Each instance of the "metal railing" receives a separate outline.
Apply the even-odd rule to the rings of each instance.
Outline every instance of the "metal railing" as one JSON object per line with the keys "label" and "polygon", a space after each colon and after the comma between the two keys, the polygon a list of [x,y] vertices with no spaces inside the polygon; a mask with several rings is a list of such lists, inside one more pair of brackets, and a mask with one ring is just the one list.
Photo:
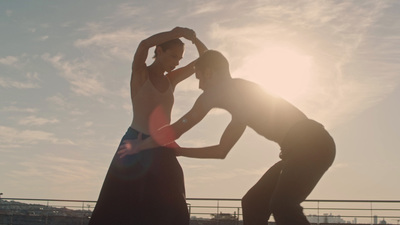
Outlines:
{"label": "metal railing", "polygon": [[[41,199],[18,198],[0,198],[0,225],[49,225],[53,224],[74,225],[87,225],[96,201],[84,200]],[[342,223],[363,224],[400,224],[400,201],[394,200],[307,200],[302,204],[305,213],[312,224],[338,224]],[[242,211],[240,199],[226,198],[187,198],[188,207],[193,224],[197,224],[194,221],[210,221],[212,221],[206,224],[233,224],[237,225],[242,224]],[[271,222],[273,222],[273,217],[270,218]]]}

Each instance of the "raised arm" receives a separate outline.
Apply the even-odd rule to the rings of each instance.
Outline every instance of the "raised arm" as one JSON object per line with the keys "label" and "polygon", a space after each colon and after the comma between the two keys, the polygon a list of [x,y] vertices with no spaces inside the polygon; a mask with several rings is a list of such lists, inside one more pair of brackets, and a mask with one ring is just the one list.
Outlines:
{"label": "raised arm", "polygon": [[195,33],[192,29],[177,27],[169,31],[160,33],[153,35],[146,39],[140,42],[134,55],[132,66],[131,82],[131,86],[132,96],[136,95],[134,94],[135,90],[142,85],[147,79],[148,74],[146,69],[147,67],[145,63],[147,59],[148,55],[148,51],[150,48],[163,43],[170,40],[182,37],[192,41],[196,39]]}
{"label": "raised arm", "polygon": [[175,151],[176,155],[194,158],[205,158],[224,159],[232,148],[237,142],[240,138],[245,130],[246,125],[234,119],[233,118],[227,127],[221,137],[219,144],[213,146],[194,148],[176,148]]}
{"label": "raised arm", "polygon": [[[184,80],[190,76],[195,72],[194,68],[195,62],[197,60],[192,61],[192,62],[185,66],[180,68],[173,71],[168,74],[167,75],[169,79],[174,87],[179,83]],[[208,50],[204,43],[196,37],[192,42],[196,46],[199,56],[200,56],[207,50]]]}

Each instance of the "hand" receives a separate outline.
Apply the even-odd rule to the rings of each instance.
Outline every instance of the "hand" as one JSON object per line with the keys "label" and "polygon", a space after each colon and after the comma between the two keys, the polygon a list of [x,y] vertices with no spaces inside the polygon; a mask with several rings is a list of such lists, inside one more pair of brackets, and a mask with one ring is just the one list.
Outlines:
{"label": "hand", "polygon": [[190,42],[194,43],[196,39],[196,32],[195,34],[194,30],[187,28],[180,27],[176,27],[172,30],[175,31],[176,31],[180,33],[182,37],[186,39],[192,41]]}
{"label": "hand", "polygon": [[142,134],[140,132],[137,139],[129,140],[124,140],[118,148],[117,154],[122,158],[128,155],[131,155],[139,153],[142,150],[139,148],[141,143],[143,142],[142,138]]}

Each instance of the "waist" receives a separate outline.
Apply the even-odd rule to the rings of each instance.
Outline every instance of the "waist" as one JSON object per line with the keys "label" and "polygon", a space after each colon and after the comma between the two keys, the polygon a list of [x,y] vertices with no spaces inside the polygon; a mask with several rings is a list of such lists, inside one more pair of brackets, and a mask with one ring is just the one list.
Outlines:
{"label": "waist", "polygon": [[130,126],[127,130],[123,138],[124,139],[137,139],[140,134],[142,134],[142,139],[146,139],[146,138],[150,137],[150,135],[142,132],[138,130],[137,129]]}
{"label": "waist", "polygon": [[310,119],[306,119],[298,122],[291,127],[288,131],[283,139],[279,144],[282,150],[285,149],[289,148],[295,143],[303,142],[307,140],[314,139],[317,135],[318,134],[322,133],[326,133],[326,131],[323,125],[315,121]]}
{"label": "waist", "polygon": [[161,106],[157,107],[156,107],[150,111],[145,113],[142,113],[145,111],[142,111],[134,110],[134,116],[130,127],[139,131],[146,134],[149,134],[159,129],[164,126],[169,125],[171,121],[171,109],[167,108],[167,109]]}

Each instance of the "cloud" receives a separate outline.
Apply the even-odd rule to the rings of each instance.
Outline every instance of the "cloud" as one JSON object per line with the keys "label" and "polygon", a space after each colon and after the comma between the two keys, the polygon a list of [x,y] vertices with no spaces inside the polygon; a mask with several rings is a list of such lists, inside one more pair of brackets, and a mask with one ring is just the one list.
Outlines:
{"label": "cloud", "polygon": [[46,99],[47,101],[60,106],[64,108],[66,108],[70,106],[70,104],[65,98],[65,97],[58,95],[53,96],[49,97]]}
{"label": "cloud", "polygon": [[19,130],[16,128],[4,126],[0,126],[0,147],[8,146],[9,147],[18,148],[22,147],[27,144],[32,145],[37,144],[43,142],[47,142],[61,144],[68,144],[66,145],[75,144],[71,140],[65,139],[60,139],[56,137],[54,133],[52,133],[40,130],[31,130],[29,129]]}
{"label": "cloud", "polygon": [[[61,195],[65,189],[69,192],[73,189],[77,189],[81,191],[87,191],[87,189],[93,190],[95,183],[93,179],[97,176],[97,172],[95,163],[86,160],[70,158],[47,154],[33,157],[17,163],[18,165],[17,169],[10,170],[6,176],[11,179],[19,178],[15,181],[20,183],[20,185],[25,185],[29,184],[35,186],[41,186],[41,188],[48,191],[53,190],[57,190],[57,195]],[[45,183],[45,187],[39,185]],[[97,166],[98,169],[101,166]]]}
{"label": "cloud", "polygon": [[[40,87],[38,83],[36,83],[40,80],[37,72],[24,72],[27,71],[22,67],[26,64],[26,60],[25,62],[21,62],[21,59],[17,57],[13,56],[6,56],[8,57],[0,58],[0,64],[10,67],[5,70],[3,69],[3,73],[7,74],[7,69],[11,69],[12,73],[12,77],[0,77],[0,87],[9,88],[25,89],[38,88]],[[17,80],[15,73],[16,74],[23,74],[25,73],[25,76],[23,81],[21,80]],[[27,55],[23,54],[22,59]],[[15,70],[19,71],[16,73],[13,71]]]}
{"label": "cloud", "polygon": [[24,118],[23,118],[19,120],[18,124],[23,125],[39,125],[52,124],[57,123],[60,121],[56,119],[50,119],[39,117],[33,116],[29,116]]}
{"label": "cloud", "polygon": [[6,10],[6,15],[9,17],[11,17],[13,13],[13,11],[11,10]]}
{"label": "cloud", "polygon": [[138,16],[145,15],[145,13],[149,13],[146,7],[139,6],[138,4],[130,2],[131,3],[123,3],[118,5],[113,17],[114,20],[119,20],[122,18],[137,18]]}
{"label": "cloud", "polygon": [[88,112],[80,108],[75,106],[75,104],[73,104],[73,100],[60,94],[58,94],[47,98],[46,101],[55,106],[60,110],[63,111],[67,112],[72,115],[84,115]]}
{"label": "cloud", "polygon": [[6,56],[8,57],[0,58],[0,64],[3,64],[8,66],[12,66],[19,62],[19,59],[17,57],[13,56]]}
{"label": "cloud", "polygon": [[59,70],[61,76],[69,82],[71,86],[71,90],[75,93],[79,95],[86,96],[90,96],[103,95],[107,92],[105,88],[103,83],[99,80],[99,76],[91,67],[90,63],[88,62],[77,60],[70,61],[64,60],[62,55],[58,55],[52,56],[49,54],[42,55],[42,59],[52,64],[55,68]]}
{"label": "cloud", "polygon": [[34,108],[19,108],[15,106],[7,106],[9,107],[4,107],[0,109],[0,111],[5,112],[19,112],[34,113],[38,111],[38,109]]}
{"label": "cloud", "polygon": [[194,6],[194,10],[189,14],[192,15],[198,15],[207,14],[220,11],[224,9],[225,7],[224,5],[219,3],[219,2],[214,1],[204,2],[206,1],[202,1],[200,2],[196,2]]}
{"label": "cloud", "polygon": [[145,37],[144,33],[139,30],[133,30],[130,28],[108,31],[101,29],[93,29],[92,34],[90,34],[88,38],[84,39],[80,39],[74,42],[74,45],[78,48],[89,48],[93,51],[101,53],[101,56],[109,58],[115,58],[123,60],[131,60],[133,53],[134,49],[139,42]]}
{"label": "cloud", "polygon": [[17,81],[5,78],[1,78],[0,76],[0,87],[7,88],[27,89],[37,88],[41,87],[36,83],[31,82],[33,81],[23,82]]}
{"label": "cloud", "polygon": [[48,39],[50,37],[47,35],[43,36],[42,35],[39,39],[40,41],[44,41]]}
{"label": "cloud", "polygon": [[[281,46],[289,48],[296,48],[312,59],[314,63],[312,70],[313,75],[306,95],[295,103],[311,117],[333,126],[340,124],[350,119],[355,115],[383,99],[396,88],[400,81],[393,73],[400,70],[398,60],[386,60],[389,59],[398,59],[399,52],[392,49],[399,44],[398,39],[399,31],[398,25],[391,25],[392,29],[388,30],[389,36],[380,36],[376,35],[381,26],[380,21],[388,7],[388,3],[372,1],[365,1],[361,4],[356,4],[352,2],[307,1],[280,3],[271,2],[259,3],[243,12],[245,16],[232,19],[229,23],[225,21],[214,22],[211,26],[210,34],[213,39],[221,41],[216,48],[223,52],[230,61],[233,76],[240,77],[244,75],[250,76],[253,74],[236,74],[244,65],[246,57],[258,54],[266,46]],[[264,64],[259,66],[259,73],[263,73],[269,62],[267,60]],[[249,25],[249,21],[253,21],[253,24]],[[355,71],[363,71],[356,74]],[[380,64],[386,61],[385,65]],[[382,25],[387,27],[387,23]]]}

